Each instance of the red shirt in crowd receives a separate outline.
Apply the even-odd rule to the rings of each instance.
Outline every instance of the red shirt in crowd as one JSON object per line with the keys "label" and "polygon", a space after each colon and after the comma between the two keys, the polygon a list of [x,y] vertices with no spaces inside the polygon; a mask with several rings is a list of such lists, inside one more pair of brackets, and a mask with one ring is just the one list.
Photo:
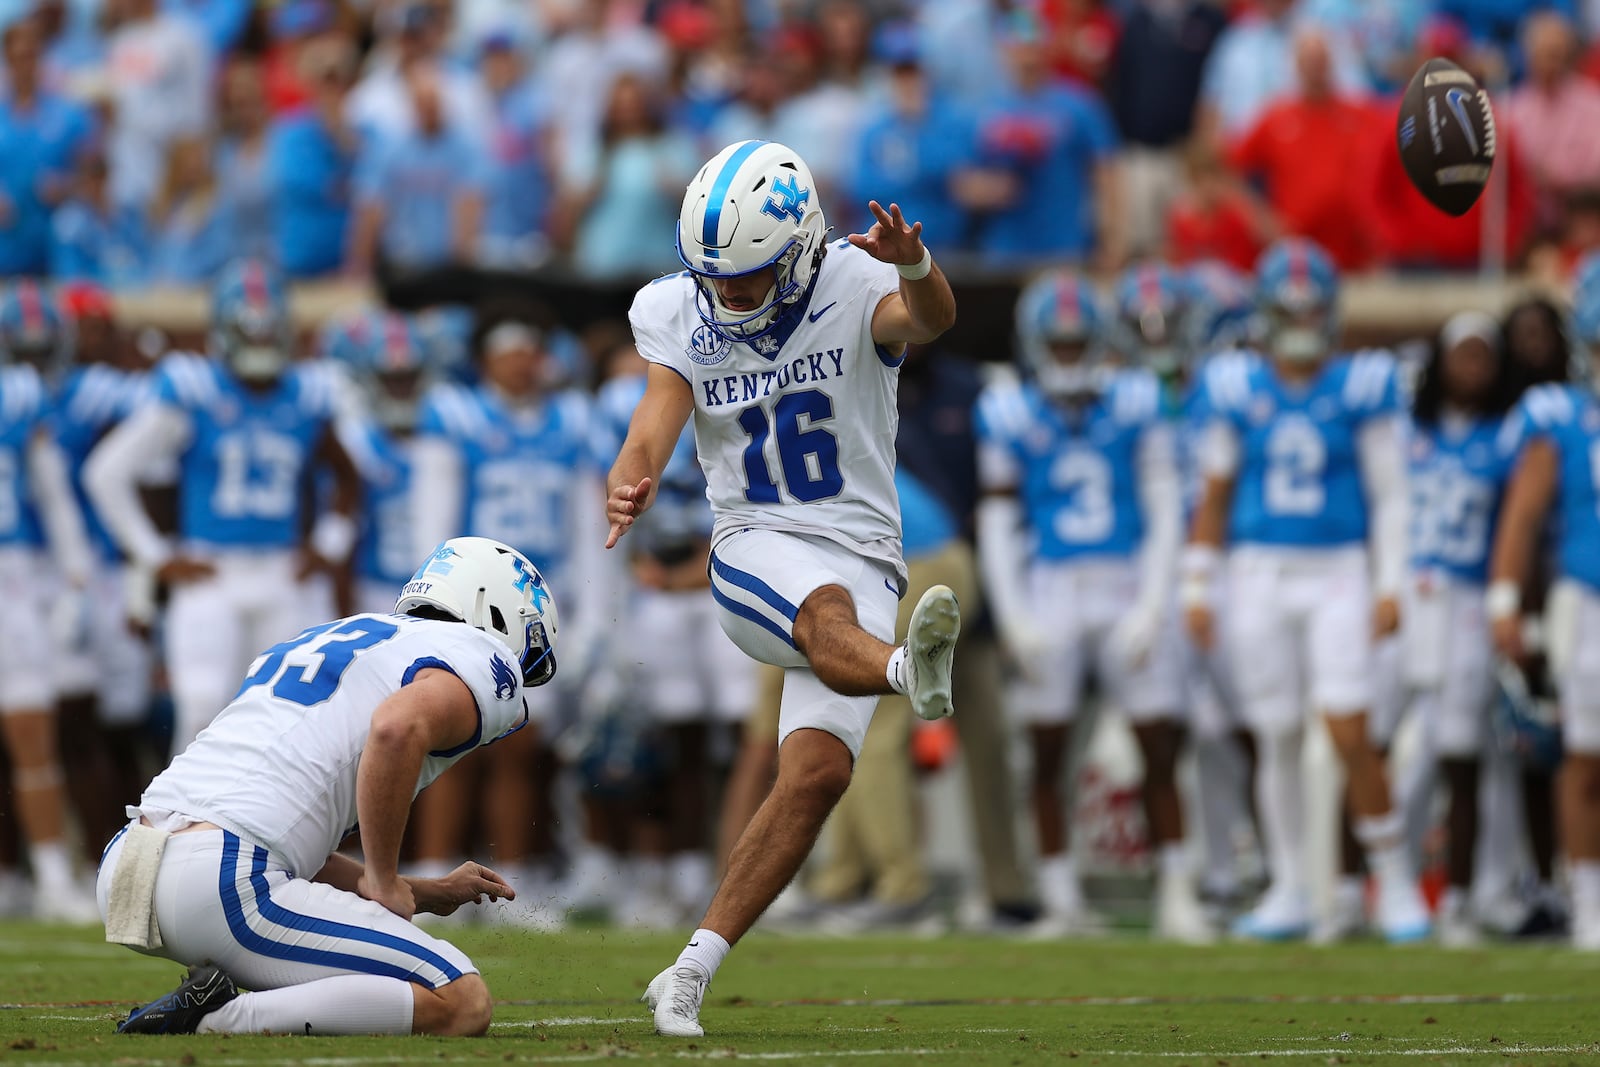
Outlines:
{"label": "red shirt in crowd", "polygon": [[1307,237],[1323,245],[1341,269],[1359,269],[1369,264],[1378,250],[1372,234],[1371,204],[1359,178],[1367,171],[1375,113],[1366,103],[1337,98],[1311,101],[1289,96],[1270,105],[1242,139],[1232,146],[1228,160],[1237,170],[1263,179],[1266,195],[1285,233]]}
{"label": "red shirt in crowd", "polygon": [[1483,217],[1487,198],[1503,191],[1506,198],[1505,254],[1509,262],[1519,253],[1534,221],[1536,192],[1507,126],[1497,121],[1497,154],[1491,184],[1475,206],[1461,217],[1453,217],[1428,203],[1411,183],[1403,167],[1396,141],[1394,118],[1399,106],[1395,99],[1379,110],[1384,120],[1374,124],[1367,185],[1370,195],[1370,213],[1384,260],[1399,265],[1461,269],[1476,268],[1482,246]]}
{"label": "red shirt in crowd", "polygon": [[1120,23],[1107,4],[1091,0],[1044,0],[1039,6],[1039,13],[1048,31],[1049,50],[1053,73],[1098,88],[1103,84],[1113,59],[1120,34]]}
{"label": "red shirt in crowd", "polygon": [[1250,206],[1242,195],[1227,192],[1210,204],[1187,190],[1175,199],[1168,212],[1167,225],[1167,255],[1174,264],[1183,265],[1205,260],[1220,260],[1241,271],[1253,271],[1257,259],[1263,248]]}

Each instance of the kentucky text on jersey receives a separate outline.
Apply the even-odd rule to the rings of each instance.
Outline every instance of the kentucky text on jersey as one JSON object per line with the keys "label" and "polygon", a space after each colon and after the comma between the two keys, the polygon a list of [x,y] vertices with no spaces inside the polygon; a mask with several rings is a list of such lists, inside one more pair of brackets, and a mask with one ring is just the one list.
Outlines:
{"label": "kentucky text on jersey", "polygon": [[730,403],[744,403],[770,396],[774,389],[781,391],[792,385],[810,384],[843,376],[845,349],[839,348],[798,357],[776,369],[704,379],[700,382],[705,406],[714,407]]}

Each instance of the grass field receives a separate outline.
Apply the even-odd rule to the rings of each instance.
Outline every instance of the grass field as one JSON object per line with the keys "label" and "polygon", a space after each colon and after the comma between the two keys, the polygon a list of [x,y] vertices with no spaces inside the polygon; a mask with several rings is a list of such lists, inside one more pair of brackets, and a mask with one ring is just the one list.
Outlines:
{"label": "grass field", "polygon": [[680,938],[594,930],[553,937],[471,928],[453,938],[478,962],[499,1002],[490,1036],[475,1041],[411,1038],[119,1037],[112,1030],[129,1005],[167,992],[181,976],[181,968],[105,944],[93,931],[5,924],[0,933],[0,1062],[148,1064],[218,1067],[300,1063],[329,1067],[406,1063],[587,1063],[611,1059],[672,1061],[718,1059],[828,1064],[1024,1065],[1067,1061],[1120,1067],[1136,1063],[1224,1067],[1273,1058],[1315,1064],[1448,1063],[1600,1063],[1600,959],[1559,948],[1499,948],[1468,952],[1361,945],[1330,949],[1233,945],[1202,949],[1159,947],[1134,939],[1044,945],[972,938],[821,940],[754,936],[739,948],[718,975],[701,1018],[709,1034],[696,1041],[655,1038],[638,998],[646,981],[676,954]]}

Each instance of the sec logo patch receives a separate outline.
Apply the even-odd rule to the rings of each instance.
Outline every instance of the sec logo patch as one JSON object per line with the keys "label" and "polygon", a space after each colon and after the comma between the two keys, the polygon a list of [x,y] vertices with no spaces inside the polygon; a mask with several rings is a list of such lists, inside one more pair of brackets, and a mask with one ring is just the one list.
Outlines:
{"label": "sec logo patch", "polygon": [[686,355],[695,363],[704,366],[711,366],[721,362],[728,354],[732,344],[709,325],[702,325],[692,332]]}

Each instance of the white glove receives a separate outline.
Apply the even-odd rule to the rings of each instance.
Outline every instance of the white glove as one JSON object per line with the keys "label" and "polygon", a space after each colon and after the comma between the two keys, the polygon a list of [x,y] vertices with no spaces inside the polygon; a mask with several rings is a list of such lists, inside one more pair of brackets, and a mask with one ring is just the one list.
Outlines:
{"label": "white glove", "polygon": [[1136,604],[1117,622],[1109,636],[1113,653],[1134,669],[1142,667],[1153,649],[1159,637],[1163,619],[1160,609],[1152,609]]}
{"label": "white glove", "polygon": [[1051,646],[1041,627],[1031,618],[1011,620],[1000,625],[1000,636],[1006,652],[1016,668],[1031,681],[1039,682],[1044,659],[1051,653]]}

